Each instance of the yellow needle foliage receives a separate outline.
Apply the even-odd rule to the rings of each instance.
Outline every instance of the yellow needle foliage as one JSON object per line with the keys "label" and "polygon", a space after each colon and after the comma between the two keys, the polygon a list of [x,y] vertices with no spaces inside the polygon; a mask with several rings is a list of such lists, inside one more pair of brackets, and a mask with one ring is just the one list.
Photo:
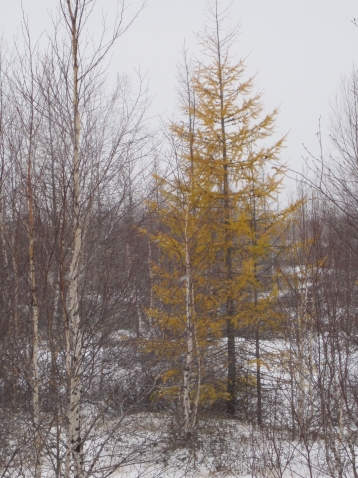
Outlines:
{"label": "yellow needle foliage", "polygon": [[279,158],[283,146],[284,138],[273,140],[277,110],[265,115],[260,93],[255,92],[252,78],[245,79],[244,61],[233,63],[230,57],[230,48],[235,38],[235,33],[223,33],[221,27],[223,19],[218,12],[217,2],[213,2],[211,12],[213,26],[206,28],[199,37],[209,62],[197,66],[193,81],[196,98],[196,125],[200,178],[206,193],[207,206],[214,208],[219,219],[213,227],[216,241],[221,246],[217,253],[217,271],[214,287],[220,307],[221,318],[226,322],[228,373],[228,413],[234,415],[237,391],[235,335],[238,325],[249,325],[261,323],[263,318],[267,322],[274,289],[274,281],[264,277],[263,271],[271,256],[277,253],[279,241],[293,207],[278,212],[277,198],[284,171]]}
{"label": "yellow needle foliage", "polygon": [[[191,79],[186,68],[186,94],[182,95],[181,108],[186,121],[171,126],[173,145],[177,166],[171,180],[160,179],[162,186],[160,203],[154,204],[161,230],[152,236],[160,252],[160,263],[155,265],[156,282],[154,286],[155,295],[161,306],[150,312],[162,332],[163,353],[176,358],[185,372],[183,354],[188,353],[188,336],[193,333],[195,361],[189,361],[191,374],[196,374],[196,383],[203,384],[203,357],[214,343],[210,340],[221,335],[227,336],[227,388],[225,396],[228,402],[227,413],[236,414],[237,374],[235,335],[239,326],[268,327],[275,324],[271,306],[276,296],[272,259],[279,252],[289,216],[296,209],[295,205],[279,211],[277,199],[284,172],[279,156],[285,139],[273,140],[277,110],[269,114],[264,113],[261,94],[255,93],[253,79],[245,79],[244,62],[232,63],[229,52],[236,33],[223,34],[221,30],[222,19],[217,10],[217,2],[213,2],[211,11],[214,27],[205,29],[199,38],[209,62],[196,64]],[[260,356],[257,348],[255,361],[260,364]],[[209,401],[213,403],[213,395],[211,391]],[[188,302],[188,290],[192,297]]]}
{"label": "yellow needle foliage", "polygon": [[182,77],[182,100],[181,109],[184,114],[185,122],[170,124],[173,155],[177,164],[169,180],[157,177],[160,194],[159,200],[152,203],[151,207],[155,213],[158,225],[157,231],[150,236],[159,253],[159,260],[151,266],[154,280],[153,287],[157,307],[148,311],[158,332],[151,344],[152,350],[166,358],[169,367],[162,377],[163,385],[158,396],[167,396],[178,397],[185,416],[186,437],[195,430],[197,412],[199,404],[212,403],[225,393],[221,383],[213,384],[205,383],[205,357],[222,333],[222,323],[217,313],[219,303],[213,284],[213,271],[217,263],[217,252],[219,247],[213,226],[219,222],[218,212],[207,200],[207,191],[212,187],[210,183],[206,186],[201,171],[201,162],[197,145],[195,107],[195,92],[193,92],[189,69],[186,64]]}

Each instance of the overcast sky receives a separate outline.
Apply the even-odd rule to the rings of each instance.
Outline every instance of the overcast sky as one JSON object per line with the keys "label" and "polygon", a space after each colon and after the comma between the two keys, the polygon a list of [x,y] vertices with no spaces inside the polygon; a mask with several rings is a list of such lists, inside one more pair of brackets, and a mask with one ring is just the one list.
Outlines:
{"label": "overcast sky", "polygon": [[[283,155],[293,169],[302,169],[300,158],[306,154],[301,143],[306,144],[312,152],[317,152],[316,134],[320,117],[324,134],[329,123],[330,104],[344,75],[349,75],[358,56],[358,29],[352,23],[352,19],[358,16],[358,4],[356,0],[233,0],[231,13],[226,26],[231,27],[240,22],[240,38],[231,51],[237,58],[246,57],[247,75],[256,74],[256,85],[264,94],[264,101],[267,111],[280,106],[278,129],[283,134],[289,132],[286,149]],[[176,69],[185,40],[188,50],[199,55],[195,33],[201,30],[205,20],[206,0],[148,0],[147,5],[130,29],[120,40],[113,51],[111,71],[125,72],[134,77],[135,68],[148,75],[150,94],[153,98],[151,113],[171,116],[175,105]],[[51,30],[49,11],[54,11],[59,0],[22,0],[24,11],[28,16],[31,30],[35,39],[44,29]],[[21,0],[0,0],[0,27],[7,42],[11,44],[13,37],[21,31]],[[117,0],[98,0],[104,11],[110,11]],[[132,10],[140,4],[140,0],[132,0]],[[221,0],[224,7],[230,4],[230,0]]]}

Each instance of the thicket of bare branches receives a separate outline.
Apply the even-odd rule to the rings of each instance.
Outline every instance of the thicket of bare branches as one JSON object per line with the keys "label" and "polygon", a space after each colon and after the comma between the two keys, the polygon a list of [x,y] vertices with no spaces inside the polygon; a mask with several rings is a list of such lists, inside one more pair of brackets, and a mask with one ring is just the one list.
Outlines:
{"label": "thicket of bare branches", "polygon": [[[178,416],[183,410],[183,382],[176,397],[157,392],[169,387],[165,373],[185,363],[185,354],[162,353],[157,344],[176,340],[169,327],[159,327],[150,311],[171,314],[170,303],[156,301],[153,294],[156,278],[152,271],[159,264],[169,270],[173,265],[148,236],[159,237],[165,226],[155,212],[148,213],[147,200],[153,195],[165,210],[165,197],[150,172],[157,171],[157,140],[146,123],[147,91],[133,92],[128,78],[120,75],[112,88],[108,88],[102,63],[114,42],[125,32],[133,20],[126,21],[123,2],[112,25],[91,53],[84,34],[85,20],[96,6],[96,1],[62,0],[46,50],[34,44],[25,21],[23,43],[9,54],[2,45],[0,57],[0,476],[106,477],[124,465],[162,461],[164,469],[180,446],[189,451],[184,475],[193,476],[199,464],[221,476],[282,476],[302,465],[301,476],[357,477],[358,425],[358,210],[358,80],[356,71],[344,83],[333,109],[331,154],[315,159],[311,181],[300,191],[301,205],[284,227],[284,240],[276,256],[270,255],[263,267],[270,280],[271,305],[265,312],[268,326],[260,329],[259,350],[255,318],[233,319],[231,334],[236,352],[234,416],[227,420],[225,394],[194,406],[198,426],[189,443],[183,443]],[[208,338],[206,360],[200,363],[206,378],[197,387],[227,384],[227,331],[223,328],[211,343]],[[243,289],[247,306],[251,295]],[[156,476],[167,476],[159,468]]]}

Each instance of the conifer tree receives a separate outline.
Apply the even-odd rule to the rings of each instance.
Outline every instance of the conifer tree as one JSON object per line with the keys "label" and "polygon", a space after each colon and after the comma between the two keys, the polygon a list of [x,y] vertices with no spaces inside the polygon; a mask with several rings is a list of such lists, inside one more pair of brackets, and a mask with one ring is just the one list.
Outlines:
{"label": "conifer tree", "polygon": [[[252,259],[248,260],[250,248],[256,257],[261,254],[259,245],[252,219],[253,192],[257,202],[277,195],[283,170],[279,167],[272,178],[267,175],[266,182],[259,184],[257,178],[261,171],[279,163],[278,157],[283,145],[283,138],[273,142],[271,146],[266,146],[266,139],[271,137],[274,133],[277,110],[269,114],[264,114],[261,94],[253,92],[254,86],[252,78],[244,79],[244,62],[232,63],[230,57],[230,48],[236,37],[236,30],[229,32],[223,32],[222,25],[227,12],[219,13],[217,1],[212,1],[209,10],[213,26],[205,28],[199,39],[209,60],[207,64],[199,64],[194,77],[194,89],[197,99],[196,115],[197,119],[197,138],[201,168],[200,179],[206,192],[206,200],[217,213],[220,218],[216,225],[216,242],[218,246],[218,258],[220,265],[217,269],[216,291],[221,317],[226,323],[228,375],[227,380],[227,391],[228,395],[227,412],[233,416],[236,411],[236,398],[237,392],[235,336],[239,318],[241,305],[248,297],[248,284],[255,280],[255,267],[252,267]],[[253,191],[253,180],[257,188]],[[267,245],[265,255],[269,249]]]}
{"label": "conifer tree", "polygon": [[[165,182],[162,193],[164,202],[159,209],[159,216],[165,231],[154,236],[163,259],[157,274],[156,296],[170,308],[157,313],[157,319],[162,321],[160,329],[169,329],[178,336],[178,324],[186,322],[180,330],[188,339],[187,365],[183,373],[183,404],[188,403],[187,392],[188,375],[192,362],[191,325],[203,319],[211,335],[212,330],[227,337],[227,411],[231,416],[236,414],[237,374],[235,339],[239,325],[248,325],[256,330],[256,346],[258,413],[258,423],[262,421],[261,400],[260,329],[270,323],[268,319],[274,295],[274,281],[263,274],[264,267],[277,251],[277,244],[286,224],[286,218],[293,207],[278,211],[277,198],[284,170],[278,159],[284,139],[274,140],[267,147],[266,140],[274,135],[277,111],[264,115],[261,94],[253,92],[253,79],[244,80],[245,69],[243,61],[233,64],[230,59],[230,48],[236,37],[236,30],[226,33],[221,30],[225,12],[219,15],[217,1],[213,1],[210,11],[213,27],[206,27],[199,38],[209,60],[207,64],[197,62],[192,78],[187,84],[186,99],[181,105],[188,122],[172,125],[171,130],[181,147],[175,149],[178,164],[175,180]],[[179,343],[171,341],[169,347]]]}

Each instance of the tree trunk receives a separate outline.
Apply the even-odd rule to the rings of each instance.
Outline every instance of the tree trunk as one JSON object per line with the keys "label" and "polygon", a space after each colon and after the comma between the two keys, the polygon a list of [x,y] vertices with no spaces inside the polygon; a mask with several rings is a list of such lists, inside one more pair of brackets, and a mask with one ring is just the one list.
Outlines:
{"label": "tree trunk", "polygon": [[194,346],[193,333],[193,321],[192,284],[191,269],[189,245],[188,228],[189,214],[189,210],[188,206],[185,206],[185,248],[186,270],[186,338],[187,342],[186,361],[183,377],[183,395],[184,417],[184,435],[185,439],[190,439],[192,435],[192,430],[191,415],[192,413],[190,399],[190,382],[193,359],[193,350]]}
{"label": "tree trunk", "polygon": [[227,390],[229,397],[227,404],[227,413],[232,416],[234,416],[236,412],[236,361],[235,338],[235,330],[233,322],[230,318],[227,321],[227,342],[228,364],[228,379]]}
{"label": "tree trunk", "polygon": [[[199,347],[196,330],[195,326],[193,326],[193,335],[195,344],[197,360],[198,374],[195,397],[192,409],[192,419],[191,423],[192,429],[196,429],[197,416],[199,405],[201,387],[202,375],[202,359]],[[192,300],[194,305],[194,291],[192,287]]]}
{"label": "tree trunk", "polygon": [[[154,299],[153,280],[152,259],[152,249],[150,237],[148,234],[148,261],[149,275],[150,285],[149,283],[150,289],[150,290],[149,310],[152,311],[154,307]],[[148,318],[150,333],[151,334],[152,333],[153,323],[153,319],[151,315],[149,315]]]}
{"label": "tree trunk", "polygon": [[[226,312],[227,318],[227,337],[228,341],[227,345],[228,361],[228,377],[227,390],[229,398],[227,404],[227,413],[232,416],[236,414],[236,361],[235,338],[235,327],[233,319],[234,311],[234,302],[232,298],[231,284],[233,275],[232,256],[232,246],[231,248],[232,234],[230,228],[231,215],[229,193],[230,193],[226,138],[224,99],[224,90],[221,72],[221,53],[219,47],[218,51],[219,79],[221,117],[220,121],[222,140],[223,182],[222,186],[224,202],[225,252],[225,263],[227,286]],[[219,39],[219,26],[217,22],[217,34]]]}
{"label": "tree trunk", "polygon": [[257,422],[259,426],[262,426],[262,399],[261,376],[261,362],[260,351],[260,340],[259,325],[257,325],[255,334],[256,350],[256,365],[257,387]]}
{"label": "tree trunk", "polygon": [[222,145],[221,153],[223,166],[223,184],[222,182],[224,204],[225,252],[225,263],[227,287],[226,310],[227,337],[228,371],[227,393],[229,397],[227,404],[227,413],[233,417],[236,412],[236,360],[235,337],[235,325],[233,320],[234,312],[234,303],[231,290],[232,284],[233,269],[232,260],[232,246],[231,248],[232,235],[230,227],[231,217],[230,193],[229,180],[229,171],[227,155],[226,132],[225,122],[224,91],[223,81],[221,72],[222,70],[222,65],[219,35],[219,24],[216,20],[216,31],[218,42],[218,48],[217,52],[218,56],[219,85],[220,107],[220,121]]}
{"label": "tree trunk", "polygon": [[[33,415],[34,430],[35,452],[35,478],[41,478],[41,459],[42,443],[40,431],[40,415],[39,392],[39,366],[38,362],[39,348],[39,333],[38,329],[39,323],[39,310],[36,289],[35,269],[34,258],[34,247],[35,239],[33,207],[33,196],[31,178],[31,168],[32,164],[31,159],[32,152],[31,145],[32,138],[30,137],[30,143],[28,158],[27,185],[29,222],[29,277],[31,293],[32,327],[33,327],[32,348],[32,393]],[[30,136],[32,135],[32,119],[31,122],[31,129]]]}
{"label": "tree trunk", "polygon": [[77,8],[72,12],[71,1],[67,0],[68,11],[71,24],[73,72],[73,125],[74,129],[73,146],[73,164],[72,175],[73,197],[73,227],[74,231],[73,248],[69,274],[68,301],[69,310],[68,325],[71,358],[70,371],[70,401],[68,421],[69,425],[69,437],[74,467],[74,478],[83,478],[83,446],[81,436],[81,408],[82,386],[82,345],[83,341],[79,307],[80,307],[78,290],[79,284],[81,249],[82,251],[82,220],[80,212],[80,189],[79,166],[80,122],[79,104],[78,53]]}

